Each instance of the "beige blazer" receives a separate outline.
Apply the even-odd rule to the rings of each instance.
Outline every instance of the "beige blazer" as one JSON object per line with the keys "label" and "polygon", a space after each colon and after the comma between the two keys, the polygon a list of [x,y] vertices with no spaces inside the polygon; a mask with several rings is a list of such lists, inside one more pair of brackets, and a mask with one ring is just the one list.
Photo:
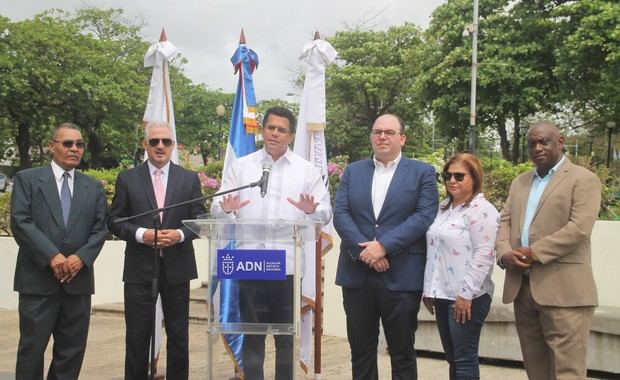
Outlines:
{"label": "beige blazer", "polygon": [[[541,198],[530,227],[529,243],[531,248],[541,262],[535,262],[530,269],[530,285],[532,296],[539,305],[571,307],[578,306],[596,306],[598,302],[596,288],[591,263],[591,233],[599,212],[601,196],[601,183],[599,178],[587,169],[573,164],[566,158],[547,186]],[[496,248],[499,261],[506,252],[521,246],[520,238],[528,199],[533,180],[534,170],[520,175],[512,182],[508,198],[502,211]],[[511,270],[506,270],[503,298],[504,303],[513,302],[519,292],[522,281],[522,274]]]}

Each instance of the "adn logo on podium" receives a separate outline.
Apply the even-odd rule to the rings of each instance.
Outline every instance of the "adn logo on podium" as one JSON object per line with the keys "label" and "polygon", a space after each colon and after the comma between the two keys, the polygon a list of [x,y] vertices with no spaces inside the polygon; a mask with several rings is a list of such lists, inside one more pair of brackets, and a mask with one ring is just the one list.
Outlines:
{"label": "adn logo on podium", "polygon": [[284,280],[286,277],[286,254],[285,250],[257,250],[235,249],[219,249],[217,252],[217,271],[219,280],[227,279],[240,280]]}

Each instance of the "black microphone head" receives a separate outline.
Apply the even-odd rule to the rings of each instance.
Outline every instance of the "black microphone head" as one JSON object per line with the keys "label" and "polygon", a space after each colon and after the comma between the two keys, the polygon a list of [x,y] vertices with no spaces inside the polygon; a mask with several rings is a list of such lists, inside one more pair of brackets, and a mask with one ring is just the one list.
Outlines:
{"label": "black microphone head", "polygon": [[262,168],[263,171],[262,176],[260,182],[260,191],[261,197],[263,197],[264,198],[267,192],[269,177],[272,166],[271,164],[265,163]]}

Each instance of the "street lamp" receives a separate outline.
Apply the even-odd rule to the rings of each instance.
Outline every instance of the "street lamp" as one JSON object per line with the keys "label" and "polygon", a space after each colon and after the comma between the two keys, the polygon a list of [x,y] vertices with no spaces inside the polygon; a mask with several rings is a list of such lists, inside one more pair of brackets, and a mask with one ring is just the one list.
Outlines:
{"label": "street lamp", "polygon": [[590,157],[593,157],[593,150],[592,148],[594,140],[594,136],[591,134],[589,135],[588,135],[589,153]]}
{"label": "street lamp", "polygon": [[464,29],[463,34],[464,37],[468,37],[471,32],[472,38],[472,55],[471,78],[470,111],[469,143],[469,150],[471,153],[475,153],[476,137],[475,138],[476,115],[476,93],[477,71],[478,62],[477,61],[478,25],[478,0],[473,0],[473,22]]}
{"label": "street lamp", "polygon": [[217,151],[218,156],[218,160],[221,160],[221,152],[222,132],[221,133],[222,125],[222,121],[226,110],[224,105],[220,104],[216,107],[216,113],[218,117],[218,135],[217,139],[218,153]]}
{"label": "street lamp", "polygon": [[611,153],[611,140],[613,131],[617,124],[613,121],[608,121],[606,125],[608,132],[608,137],[607,158],[607,168],[611,167],[610,166],[611,158],[612,151]]}

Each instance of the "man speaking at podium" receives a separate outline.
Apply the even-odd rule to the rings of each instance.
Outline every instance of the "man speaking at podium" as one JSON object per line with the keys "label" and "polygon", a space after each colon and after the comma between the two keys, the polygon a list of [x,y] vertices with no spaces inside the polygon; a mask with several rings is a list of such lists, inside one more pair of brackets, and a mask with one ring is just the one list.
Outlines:
{"label": "man speaking at podium", "polygon": [[[263,120],[262,135],[265,148],[237,159],[223,175],[221,191],[243,186],[255,181],[266,171],[267,183],[259,189],[253,188],[243,190],[214,200],[211,212],[216,218],[226,218],[301,221],[315,221],[324,224],[328,223],[332,215],[329,196],[319,170],[306,160],[292,152],[288,147],[293,140],[296,120],[291,111],[282,107],[272,107],[266,111]],[[244,323],[290,323],[293,318],[293,276],[294,272],[293,247],[286,247],[286,281],[239,281],[241,318]],[[260,380],[264,379],[263,366],[265,351],[265,335],[245,335],[242,351],[244,375],[245,379]],[[293,379],[293,335],[275,335],[276,357],[276,380]]]}
{"label": "man speaking at podium", "polygon": [[[199,179],[195,173],[169,162],[175,142],[172,138],[172,130],[166,122],[150,122],[146,127],[143,145],[149,160],[133,169],[120,173],[117,179],[115,195],[112,203],[109,227],[114,234],[126,242],[123,278],[124,284],[126,337],[125,380],[146,379],[149,359],[149,347],[153,315],[152,296],[154,233],[154,216],[149,215],[114,224],[115,220],[202,196]],[[207,212],[200,201],[195,203],[169,209],[160,214],[161,228],[158,232],[157,247],[160,255],[158,284],[161,297],[167,343],[166,379],[188,379],[189,363],[188,341],[189,317],[189,281],[198,277],[192,241],[197,236],[181,223],[185,219],[194,219]]]}

